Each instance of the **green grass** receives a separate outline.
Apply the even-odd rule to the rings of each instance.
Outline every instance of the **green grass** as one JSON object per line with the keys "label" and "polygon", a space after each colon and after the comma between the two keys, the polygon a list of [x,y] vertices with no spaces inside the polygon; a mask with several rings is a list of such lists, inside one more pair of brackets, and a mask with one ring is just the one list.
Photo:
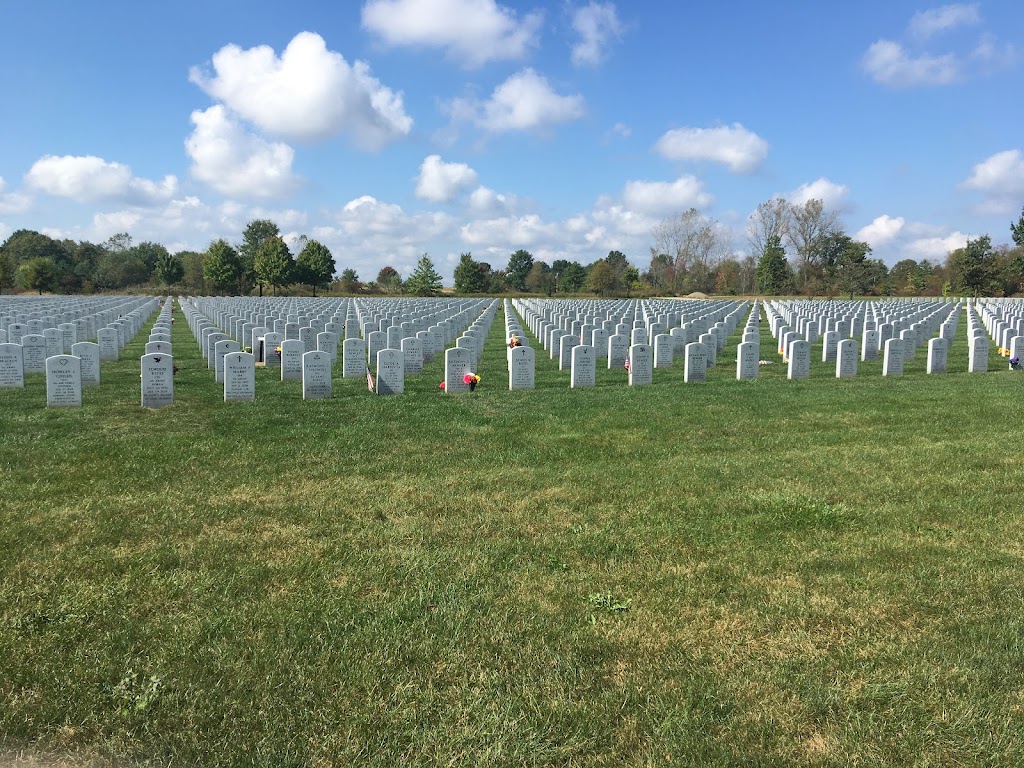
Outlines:
{"label": "green grass", "polygon": [[[42,375],[30,375],[24,391],[0,390],[0,749],[131,764],[216,766],[447,765],[1017,766],[1024,762],[1024,559],[1019,376],[1003,370],[968,376],[963,322],[945,376],[926,376],[921,350],[900,379],[882,379],[880,363],[861,363],[857,379],[839,381],[814,344],[811,380],[790,383],[781,364],[761,368],[760,381],[736,382],[733,338],[705,385],[683,385],[683,366],[656,370],[654,385],[629,389],[624,370],[599,369],[596,388],[570,392],[567,375],[538,348],[537,391],[507,392],[500,311],[480,367],[482,386],[470,395],[444,396],[440,361],[431,362],[399,398],[372,397],[361,379],[336,379],[332,400],[301,402],[301,386],[258,369],[256,402],[225,404],[183,320],[175,323],[176,403],[157,412],[139,408],[140,334],[76,410],[46,409]],[[765,332],[761,357],[779,360]]]}

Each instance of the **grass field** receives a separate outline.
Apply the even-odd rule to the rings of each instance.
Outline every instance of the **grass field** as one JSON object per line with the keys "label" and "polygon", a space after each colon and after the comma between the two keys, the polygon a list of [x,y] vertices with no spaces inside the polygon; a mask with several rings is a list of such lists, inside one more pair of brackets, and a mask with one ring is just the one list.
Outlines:
{"label": "grass field", "polygon": [[[764,367],[757,382],[735,382],[735,337],[704,385],[684,385],[682,366],[656,372],[653,386],[628,389],[625,371],[598,370],[598,387],[578,392],[541,352],[534,392],[507,392],[500,310],[480,369],[482,384],[473,395],[444,396],[437,360],[397,398],[373,397],[361,380],[336,379],[333,400],[301,402],[301,386],[258,369],[256,402],[225,404],[183,320],[175,323],[176,403],[158,412],[139,408],[140,334],[76,410],[46,409],[42,375],[29,375],[25,389],[0,392],[0,751],[102,764],[197,766],[461,765],[1018,766],[1024,761],[1024,474],[1020,466],[1023,379],[993,356],[991,373],[968,375],[964,322],[944,376],[926,376],[921,350],[899,379],[881,378],[881,362],[860,365],[858,378],[838,381],[814,345],[811,380],[790,383],[781,364]],[[766,332],[761,357],[778,360]]]}

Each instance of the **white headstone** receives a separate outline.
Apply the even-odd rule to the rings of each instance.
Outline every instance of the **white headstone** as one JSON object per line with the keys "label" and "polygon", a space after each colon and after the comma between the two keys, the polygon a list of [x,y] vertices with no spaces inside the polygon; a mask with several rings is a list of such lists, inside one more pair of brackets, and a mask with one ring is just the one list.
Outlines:
{"label": "white headstone", "polygon": [[417,375],[422,373],[424,361],[423,350],[421,340],[415,337],[406,337],[401,340],[401,350],[404,356],[405,364],[405,373],[408,375]]}
{"label": "white headstone", "polygon": [[594,347],[589,345],[578,345],[572,348],[571,361],[570,388],[594,387],[596,383],[596,355]]}
{"label": "white headstone", "polygon": [[375,390],[378,395],[387,395],[402,394],[404,390],[405,360],[404,355],[401,350],[388,348],[378,352],[377,357],[376,385]]}
{"label": "white headstone", "polygon": [[662,333],[656,334],[653,341],[654,347],[654,367],[659,368],[667,368],[672,367],[673,362],[674,342],[670,334]]}
{"label": "white headstone", "polygon": [[757,378],[759,373],[759,343],[748,341],[739,344],[737,350],[737,363],[736,376],[737,380],[752,380]]}
{"label": "white headstone", "polygon": [[306,353],[304,343],[296,338],[287,338],[280,343],[281,352],[280,357],[281,380],[303,380],[303,357]]}
{"label": "white headstone", "polygon": [[629,345],[629,338],[623,334],[615,334],[608,337],[607,354],[609,369],[623,368],[627,358]]}
{"label": "white headstone", "polygon": [[634,344],[629,347],[629,386],[639,386],[651,384],[653,380],[653,351],[649,344]]}
{"label": "white headstone", "polygon": [[224,377],[224,359],[227,354],[240,352],[241,347],[240,343],[233,339],[225,339],[215,343],[215,355],[214,359],[215,365],[215,379],[216,383],[223,383]]}
{"label": "white headstone", "polygon": [[238,401],[250,401],[255,399],[255,357],[252,353],[235,352],[225,355],[223,363],[224,369],[224,396],[225,402]]}
{"label": "white headstone", "polygon": [[856,376],[857,370],[857,343],[855,339],[842,339],[838,344],[836,362],[836,378],[851,378]]}
{"label": "white headstone", "polygon": [[508,356],[509,378],[509,390],[534,390],[535,372],[535,351],[529,346],[520,346],[509,350]]}
{"label": "white headstone", "polygon": [[903,342],[899,338],[890,338],[885,342],[883,364],[883,376],[903,376]]}
{"label": "white headstone", "polygon": [[789,346],[788,371],[787,376],[792,380],[809,378],[810,372],[810,343],[805,340],[797,339],[791,342]]}
{"label": "white headstone", "polygon": [[983,335],[979,335],[972,340],[969,346],[969,357],[968,372],[987,372],[988,368],[989,346],[989,341],[987,337]]}
{"label": "white headstone", "polygon": [[115,361],[119,359],[119,352],[118,333],[116,329],[108,327],[97,329],[97,340],[100,347],[100,353],[101,361]]}
{"label": "white headstone", "polygon": [[301,354],[301,363],[302,395],[303,400],[318,399],[329,399],[332,395],[332,358],[328,352],[317,350]]}
{"label": "white headstone", "polygon": [[691,342],[686,345],[685,350],[684,383],[696,383],[706,381],[706,376],[708,357],[708,350],[706,345],[702,342]]}
{"label": "white headstone", "polygon": [[470,387],[463,379],[466,373],[472,372],[472,353],[470,349],[455,347],[446,349],[444,354],[445,364],[445,391],[449,394],[456,394],[470,391]]}
{"label": "white headstone", "polygon": [[46,359],[44,366],[46,375],[47,407],[80,407],[82,403],[81,367],[79,358],[69,355],[58,355]]}
{"label": "white headstone", "polygon": [[11,343],[0,343],[0,388],[24,388],[23,351],[21,344]]}
{"label": "white headstone", "polygon": [[81,378],[83,387],[88,386],[96,386],[100,384],[100,354],[99,345],[91,342],[81,341],[72,345],[72,355],[80,358],[81,370]]}
{"label": "white headstone", "polygon": [[948,344],[945,338],[940,337],[936,337],[929,340],[928,345],[926,372],[930,374],[946,373]]}
{"label": "white headstone", "polygon": [[21,339],[21,344],[23,348],[23,367],[25,373],[40,373],[46,371],[47,349],[45,336],[36,334],[24,334]]}
{"label": "white headstone", "polygon": [[343,363],[342,378],[360,378],[365,375],[367,360],[366,343],[362,338],[355,337],[344,340],[342,345]]}
{"label": "white headstone", "polygon": [[161,408],[172,404],[174,399],[174,390],[173,357],[169,355],[159,354],[148,354],[141,357],[141,404],[143,408]]}

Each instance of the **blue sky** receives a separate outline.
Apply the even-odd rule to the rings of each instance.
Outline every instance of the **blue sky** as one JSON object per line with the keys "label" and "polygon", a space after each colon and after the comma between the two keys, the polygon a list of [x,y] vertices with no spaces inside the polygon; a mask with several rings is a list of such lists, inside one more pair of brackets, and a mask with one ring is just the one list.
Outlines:
{"label": "blue sky", "polygon": [[247,220],[271,217],[289,238],[303,234],[327,244],[339,264],[370,280],[387,264],[407,275],[425,251],[447,279],[464,250],[498,269],[520,247],[549,262],[560,257],[589,263],[616,249],[645,270],[655,224],[695,206],[731,234],[733,251],[747,252],[747,218],[759,203],[780,195],[798,202],[816,196],[839,213],[847,233],[864,240],[890,265],[902,258],[942,260],[949,249],[986,232],[1003,244],[1024,203],[1023,3],[1003,1],[945,5],[907,2],[549,3],[443,0],[128,3],[103,0],[7,0],[0,7],[3,28],[0,137],[0,241],[21,227],[97,243],[120,231],[176,249],[204,250],[217,237],[237,244]]}

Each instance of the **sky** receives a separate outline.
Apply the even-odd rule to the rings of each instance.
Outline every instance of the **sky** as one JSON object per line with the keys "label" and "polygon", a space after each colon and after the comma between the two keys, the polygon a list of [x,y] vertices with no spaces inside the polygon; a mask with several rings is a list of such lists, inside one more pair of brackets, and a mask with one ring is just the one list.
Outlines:
{"label": "sky", "polygon": [[803,0],[722,2],[500,2],[496,0],[345,0],[124,2],[120,0],[0,0],[0,69],[0,242],[19,228],[97,244],[120,232],[178,250],[204,250],[219,237],[237,245],[248,220],[272,218],[290,243],[303,235],[327,245],[339,266],[371,281],[385,264],[407,276],[425,252],[448,283],[463,251],[498,270],[518,248],[541,260],[570,259],[586,265],[617,249],[642,271],[648,267],[655,225],[694,206],[730,234],[734,253],[748,253],[747,220],[758,204],[779,196],[799,203],[816,197],[838,213],[847,233],[870,244],[889,266],[904,258],[942,260],[947,252],[984,233],[1004,244],[1024,205],[1024,2],[1006,0],[942,5],[895,0],[842,3]]}

